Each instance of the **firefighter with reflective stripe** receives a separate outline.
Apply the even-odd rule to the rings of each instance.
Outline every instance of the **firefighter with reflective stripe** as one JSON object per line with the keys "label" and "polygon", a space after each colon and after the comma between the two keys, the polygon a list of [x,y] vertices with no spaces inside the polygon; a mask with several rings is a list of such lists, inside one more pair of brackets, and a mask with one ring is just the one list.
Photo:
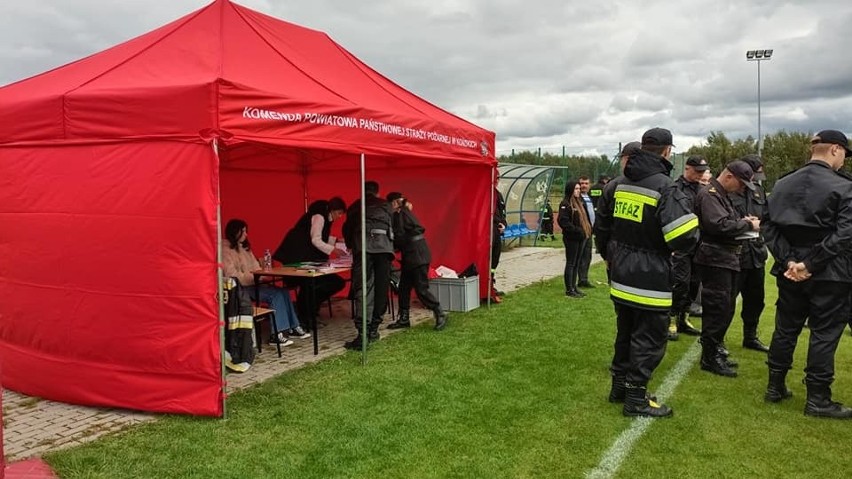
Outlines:
{"label": "firefighter with reflective stripe", "polygon": [[701,242],[694,257],[694,262],[699,268],[702,281],[702,307],[703,311],[701,341],[702,346],[701,369],[723,376],[736,377],[736,363],[728,357],[728,352],[724,345],[724,338],[734,314],[737,278],[740,267],[739,257],[743,238],[749,232],[756,237],[760,222],[758,218],[740,215],[733,206],[730,195],[746,188],[752,191],[756,188],[752,182],[753,171],[747,163],[737,160],[729,163],[721,173],[699,192],[695,199],[695,213],[698,217],[701,230]]}
{"label": "firefighter with reflective stripe", "polygon": [[[393,212],[388,202],[378,196],[379,186],[376,181],[368,181],[364,183],[365,199],[365,229],[366,244],[361,243],[361,200],[356,200],[347,211],[347,219],[343,226],[343,234],[348,248],[352,250],[353,257],[352,276],[352,292],[355,302],[355,316],[354,321],[357,332],[357,337],[343,345],[348,349],[361,349],[363,340],[361,327],[363,310],[362,301],[362,288],[366,288],[366,309],[368,321],[368,342],[377,341],[380,337],[378,330],[387,307],[388,290],[390,282],[390,270],[394,252],[393,241],[392,216]],[[366,252],[366,263],[362,265],[361,256],[362,247]],[[362,266],[366,271],[366,284],[362,284]]]}
{"label": "firefighter with reflective stripe", "polygon": [[[700,281],[697,272],[693,273],[692,266],[694,251],[676,252],[672,255],[673,304],[671,312],[674,317],[674,323],[670,324],[669,335],[669,340],[676,340],[679,333],[696,336],[701,334],[688,320],[688,314],[691,303],[697,297]],[[701,187],[699,181],[703,175],[709,168],[706,159],[700,155],[694,155],[689,157],[685,163],[683,174],[674,181],[675,187],[688,199],[690,210],[694,212],[694,199]]]}
{"label": "firefighter with reflective stripe", "polygon": [[697,217],[690,211],[687,199],[675,188],[669,176],[673,165],[668,161],[672,147],[672,136],[669,130],[654,127],[643,135],[641,149],[630,156],[624,169],[623,180],[614,188],[605,188],[601,201],[605,208],[600,208],[595,230],[599,251],[609,266],[611,277],[611,295],[617,314],[617,331],[611,368],[612,386],[609,399],[613,402],[624,401],[623,414],[627,416],[665,417],[673,413],[667,405],[658,404],[647,396],[647,384],[664,355],[672,296],[670,277],[670,258],[673,251],[690,251],[698,240]]}
{"label": "firefighter with reflective stripe", "polygon": [[778,293],[774,331],[768,356],[769,381],[764,400],[778,403],[792,395],[785,385],[786,374],[792,366],[797,341],[806,319],[810,330],[805,377],[807,396],[804,415],[844,419],[852,418],[852,409],[832,400],[831,386],[834,380],[835,354],[850,311],[850,292],[852,286],[852,180],[840,170],[844,164],[844,157],[852,156],[846,136],[837,130],[824,130],[812,138],[812,158],[806,165],[778,180],[768,200],[768,213],[764,232],[767,244],[775,259],[771,272],[776,278]]}
{"label": "firefighter with reflective stripe", "polygon": [[[759,324],[759,319],[765,307],[765,265],[768,255],[763,236],[759,234],[757,237],[744,241],[740,258],[740,270],[735,295],[741,295],[741,316],[743,324],[743,340],[741,345],[745,348],[767,353],[769,349],[758,337],[757,332]],[[767,209],[766,193],[760,181],[765,180],[761,158],[753,153],[742,158],[754,171],[755,191],[749,190],[731,195],[733,205],[740,215],[761,218],[765,216]]]}
{"label": "firefighter with reflective stripe", "polygon": [[595,212],[597,212],[599,205],[599,200],[603,193],[603,189],[610,180],[609,176],[604,175],[599,177],[598,182],[590,187],[588,194],[592,202]]}

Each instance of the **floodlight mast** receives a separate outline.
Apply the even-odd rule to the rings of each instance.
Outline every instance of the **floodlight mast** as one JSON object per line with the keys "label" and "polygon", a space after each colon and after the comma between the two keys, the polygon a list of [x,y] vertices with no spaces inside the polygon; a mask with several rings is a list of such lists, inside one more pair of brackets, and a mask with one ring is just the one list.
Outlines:
{"label": "floodlight mast", "polygon": [[763,140],[761,128],[761,90],[760,86],[761,82],[760,67],[760,62],[770,60],[773,54],[774,49],[764,49],[762,50],[750,50],[746,52],[747,61],[757,61],[757,92],[758,114],[758,155],[762,156]]}

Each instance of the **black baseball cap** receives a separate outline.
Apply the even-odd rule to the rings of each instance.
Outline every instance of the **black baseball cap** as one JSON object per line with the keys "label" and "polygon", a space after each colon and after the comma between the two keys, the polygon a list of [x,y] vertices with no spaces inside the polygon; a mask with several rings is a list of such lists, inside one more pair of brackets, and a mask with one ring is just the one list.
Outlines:
{"label": "black baseball cap", "polygon": [[849,147],[849,143],[847,137],[842,132],[835,130],[823,130],[814,136],[811,141],[812,144],[828,143],[829,144],[836,144],[844,147],[846,151],[846,157],[852,156],[852,151]]}
{"label": "black baseball cap", "polygon": [[629,156],[641,150],[641,143],[637,141],[633,141],[628,143],[624,145],[621,151],[620,156]]}
{"label": "black baseball cap", "polygon": [[642,137],[641,144],[644,145],[669,146],[674,146],[672,140],[672,133],[667,129],[656,127],[658,128],[653,128],[645,132]]}
{"label": "black baseball cap", "polygon": [[755,190],[756,188],[752,181],[754,173],[749,164],[741,160],[735,160],[727,164],[725,168],[746,186],[749,190]]}
{"label": "black baseball cap", "polygon": [[752,169],[754,173],[754,177],[753,180],[758,181],[766,180],[766,176],[764,172],[757,171],[763,166],[762,160],[759,155],[755,154],[749,154],[739,159],[742,161],[746,162]]}
{"label": "black baseball cap", "polygon": [[691,166],[695,171],[702,172],[708,170],[709,166],[704,156],[698,155],[694,155],[689,157],[686,161],[686,165]]}

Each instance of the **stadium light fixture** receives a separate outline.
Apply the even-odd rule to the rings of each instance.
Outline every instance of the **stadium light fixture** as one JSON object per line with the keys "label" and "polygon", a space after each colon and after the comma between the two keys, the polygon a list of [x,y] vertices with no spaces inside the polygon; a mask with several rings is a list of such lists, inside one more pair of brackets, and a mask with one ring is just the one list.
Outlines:
{"label": "stadium light fixture", "polygon": [[771,59],[774,51],[773,49],[764,49],[760,50],[750,50],[746,52],[746,57],[747,61],[757,61],[757,92],[758,114],[758,155],[762,156],[763,142],[761,127],[761,84],[760,65],[761,61],[766,61]]}

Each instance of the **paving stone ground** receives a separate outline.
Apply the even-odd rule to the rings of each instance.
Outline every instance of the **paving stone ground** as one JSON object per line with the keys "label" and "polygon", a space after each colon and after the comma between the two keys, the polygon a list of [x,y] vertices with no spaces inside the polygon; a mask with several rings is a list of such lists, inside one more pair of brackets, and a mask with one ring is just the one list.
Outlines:
{"label": "paving stone ground", "polygon": [[[6,389],[3,395],[4,447],[7,463],[40,456],[47,452],[92,441],[102,436],[142,422],[157,420],[157,414],[118,409],[89,407],[66,404],[23,395]],[[249,371],[241,374],[228,374],[226,390],[230,393],[316,361],[344,353],[343,343],[355,336],[350,317],[350,304],[348,300],[340,299],[333,302],[333,317],[329,318],[327,308],[321,308],[319,339],[320,350],[317,356],[312,355],[312,340],[296,340],[295,345],[284,347],[283,358],[278,358],[274,347],[265,345]],[[504,252],[496,274],[498,289],[510,292],[539,281],[561,275],[564,267],[564,254],[562,249],[521,247]],[[430,311],[412,308],[411,313],[413,323],[432,320]],[[386,330],[383,326],[382,335],[394,334],[399,331]],[[419,304],[414,299],[412,307]],[[387,314],[385,325],[390,322]]]}

